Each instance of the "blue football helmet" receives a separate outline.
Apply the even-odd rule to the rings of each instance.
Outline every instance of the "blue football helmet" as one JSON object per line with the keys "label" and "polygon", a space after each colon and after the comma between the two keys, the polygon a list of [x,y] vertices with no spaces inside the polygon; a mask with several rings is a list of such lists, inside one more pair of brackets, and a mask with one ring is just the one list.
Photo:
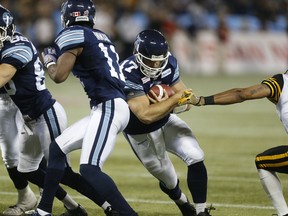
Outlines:
{"label": "blue football helmet", "polygon": [[95,22],[95,14],[96,12],[95,7],[92,1],[90,0],[68,0],[62,4],[61,11],[61,15],[62,25],[64,28],[68,27],[72,25],[83,24],[83,23],[87,24],[92,27],[94,27],[93,26]]}
{"label": "blue football helmet", "polygon": [[[140,70],[147,77],[155,79],[156,78],[161,74],[163,70],[166,66],[168,61],[168,44],[163,34],[156,30],[152,29],[150,30],[145,30],[139,33],[134,43],[134,54],[136,58],[137,63],[139,64]],[[159,62],[159,67],[152,67],[147,65],[147,61],[148,62],[152,63],[153,66],[153,62]]]}
{"label": "blue football helmet", "polygon": [[4,41],[11,41],[13,35],[15,31],[15,28],[14,19],[9,10],[0,5],[0,49],[2,49]]}

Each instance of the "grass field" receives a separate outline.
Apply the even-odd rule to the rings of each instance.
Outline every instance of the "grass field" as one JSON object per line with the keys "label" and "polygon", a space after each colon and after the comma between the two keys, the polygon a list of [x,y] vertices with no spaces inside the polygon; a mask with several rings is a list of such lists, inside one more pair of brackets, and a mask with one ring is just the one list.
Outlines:
{"label": "grass field", "polygon": [[[250,101],[235,105],[223,106],[194,107],[188,112],[180,115],[191,127],[205,153],[205,162],[207,167],[209,180],[208,187],[208,205],[213,204],[217,210],[212,212],[212,216],[269,216],[275,213],[259,182],[254,163],[255,155],[271,147],[286,143],[287,136],[281,123],[276,115],[274,105],[265,99],[255,101]],[[137,160],[122,135],[119,135],[115,149],[103,168],[116,182],[120,190],[140,216],[176,216],[180,214],[177,208],[166,195],[162,193],[158,187],[158,182],[152,177],[148,173]],[[89,114],[88,101],[76,78],[70,78],[67,82],[59,85],[53,83],[47,78],[47,86],[58,100],[66,109],[70,124],[82,117]],[[215,76],[207,77],[183,75],[183,81],[198,94],[208,95],[233,87],[243,87],[260,82],[265,77],[261,75],[241,76]],[[0,168],[0,212],[16,202],[16,193],[3,165]],[[101,209],[89,200],[74,191],[67,189],[79,203],[86,208],[91,216],[104,215]],[[187,169],[179,159],[171,155],[180,179],[182,190],[191,198],[186,185],[186,175]],[[78,171],[79,151],[71,154],[73,169]],[[55,199],[54,215],[59,215],[63,210],[63,205]],[[280,176],[285,192],[287,191],[287,176]],[[37,187],[32,185],[33,190],[38,194]]]}

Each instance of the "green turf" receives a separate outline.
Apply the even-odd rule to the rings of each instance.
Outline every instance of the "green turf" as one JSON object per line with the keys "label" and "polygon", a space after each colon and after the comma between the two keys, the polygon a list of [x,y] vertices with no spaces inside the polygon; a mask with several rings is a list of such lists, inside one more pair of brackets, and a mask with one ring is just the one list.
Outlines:
{"label": "green turf", "polygon": [[[189,112],[178,115],[190,125],[205,153],[205,162],[207,167],[209,180],[208,187],[208,205],[213,204],[217,210],[212,212],[212,216],[269,216],[275,213],[259,182],[254,163],[255,155],[271,147],[286,143],[286,133],[275,112],[275,106],[265,99],[254,101],[250,101],[235,105],[221,106],[193,107]],[[141,216],[175,216],[180,214],[176,206],[158,189],[158,182],[152,177],[148,173],[137,160],[122,135],[119,135],[115,149],[103,168],[116,182],[120,190],[130,203]],[[74,78],[70,78],[65,84],[52,84],[48,77],[47,84],[53,94],[66,109],[70,124],[82,117],[89,114],[88,101],[78,81]],[[246,76],[212,76],[208,77],[196,76],[189,77],[184,75],[182,80],[198,94],[208,95],[233,87],[243,87],[260,82],[266,76],[260,75]],[[0,180],[0,212],[16,202],[16,194],[11,182],[7,176],[4,166],[0,166],[1,175]],[[72,196],[88,210],[91,216],[104,215],[101,209],[85,198],[74,191],[67,189]],[[182,190],[191,198],[186,185],[186,167],[179,159],[171,155],[180,179]],[[71,158],[73,168],[78,171],[79,151],[72,153]],[[62,204],[55,199],[54,210],[54,215],[59,215],[63,210]],[[286,176],[280,176],[285,191],[287,191],[287,183]],[[37,187],[32,186],[33,190],[37,193]]]}

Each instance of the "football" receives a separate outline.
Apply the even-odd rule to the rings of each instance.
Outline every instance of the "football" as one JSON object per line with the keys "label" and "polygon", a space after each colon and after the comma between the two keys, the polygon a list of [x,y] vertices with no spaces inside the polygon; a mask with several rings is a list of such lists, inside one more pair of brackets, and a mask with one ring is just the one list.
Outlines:
{"label": "football", "polygon": [[156,95],[158,97],[163,98],[164,94],[164,89],[165,89],[168,95],[168,97],[172,96],[174,93],[174,92],[170,86],[163,84],[158,84],[160,85],[155,85],[151,87],[149,92],[148,95],[152,98],[154,99],[153,95],[151,93],[152,90]]}

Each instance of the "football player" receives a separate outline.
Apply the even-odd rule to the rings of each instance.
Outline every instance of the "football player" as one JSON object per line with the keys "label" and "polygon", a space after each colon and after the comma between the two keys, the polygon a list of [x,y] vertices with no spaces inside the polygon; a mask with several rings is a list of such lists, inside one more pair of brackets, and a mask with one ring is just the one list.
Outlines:
{"label": "football player", "polygon": [[47,68],[48,73],[52,80],[58,83],[65,82],[71,71],[79,79],[90,101],[91,114],[77,122],[68,128],[51,144],[49,161],[47,169],[46,184],[44,188],[43,195],[37,210],[39,214],[45,211],[48,216],[51,213],[54,195],[60,181],[64,173],[65,163],[65,155],[69,152],[75,149],[82,148],[80,162],[80,173],[85,179],[112,207],[116,211],[115,214],[105,213],[108,215],[121,215],[133,216],[137,214],[124,198],[118,189],[112,178],[102,171],[102,167],[112,151],[114,147],[117,134],[125,128],[129,120],[129,110],[128,105],[125,100],[125,95],[123,91],[125,80],[118,63],[119,58],[114,45],[106,34],[98,29],[94,29],[95,6],[91,0],[69,0],[63,3],[61,11],[63,25],[64,29],[58,34],[53,47],[45,48],[43,54],[44,64]]}
{"label": "football player", "polygon": [[[45,85],[45,77],[43,67],[37,51],[32,43],[24,36],[20,33],[15,31],[14,19],[11,13],[5,8],[0,6],[0,53],[1,57],[0,72],[0,87],[4,87],[6,91],[20,111],[24,120],[23,129],[27,135],[23,141],[19,143],[19,160],[17,170],[24,174],[27,180],[43,188],[46,171],[40,165],[44,155],[48,160],[50,143],[66,128],[67,119],[65,110],[52,96]],[[63,215],[81,215],[86,216],[87,212],[76,202],[61,187],[57,187],[56,197],[62,201],[67,210]],[[84,179],[78,174],[69,169],[66,176],[64,183],[73,188],[86,195],[92,194],[97,201],[99,195],[93,192],[93,188],[86,184],[80,184]]]}
{"label": "football player", "polygon": [[[121,63],[126,80],[125,90],[130,110],[130,121],[124,132],[125,137],[130,144],[137,157],[145,167],[159,182],[160,189],[170,197],[179,208],[183,216],[209,216],[210,210],[206,207],[207,185],[207,172],[204,163],[204,154],[197,141],[190,127],[180,118],[176,114],[172,114],[173,110],[178,107],[178,102],[181,97],[188,90],[180,77],[179,69],[176,58],[168,51],[168,44],[163,34],[158,31],[153,29],[145,30],[138,34],[134,44],[134,54]],[[190,203],[188,198],[182,191],[179,186],[179,180],[174,167],[168,155],[168,151],[184,161],[188,168],[187,179],[188,187],[192,196],[195,207]],[[161,98],[152,99],[148,94],[151,87],[158,84],[165,84],[170,86],[175,93],[174,96]],[[184,106],[184,111],[190,110],[190,106]]]}
{"label": "football player", "polygon": [[19,129],[23,126],[24,122],[21,116],[18,112],[19,111],[17,107],[6,92],[4,88],[0,88],[0,145],[2,156],[3,161],[6,168],[8,172],[9,176],[18,192],[18,199],[15,205],[11,206],[2,213],[5,216],[13,215],[14,216],[21,216],[24,212],[32,209],[36,207],[37,203],[37,199],[35,195],[29,186],[27,181],[21,173],[17,170],[19,153],[19,144],[24,135],[19,133]]}
{"label": "football player", "polygon": [[[268,98],[276,107],[277,113],[287,133],[288,131],[288,117],[287,113],[288,105],[288,76],[287,71],[283,74],[278,74],[264,80],[260,83],[244,88],[235,88],[212,95],[204,97],[202,96],[199,97],[194,94],[191,100],[191,104],[198,106],[211,105],[226,105],[238,103],[248,100],[254,100],[264,98]],[[255,161],[261,184],[262,184],[263,188],[271,200],[273,205],[277,212],[278,216],[288,216],[288,208],[285,200],[283,194],[280,180],[277,175],[277,173],[288,173],[288,145],[281,145],[267,150],[257,155]]]}

